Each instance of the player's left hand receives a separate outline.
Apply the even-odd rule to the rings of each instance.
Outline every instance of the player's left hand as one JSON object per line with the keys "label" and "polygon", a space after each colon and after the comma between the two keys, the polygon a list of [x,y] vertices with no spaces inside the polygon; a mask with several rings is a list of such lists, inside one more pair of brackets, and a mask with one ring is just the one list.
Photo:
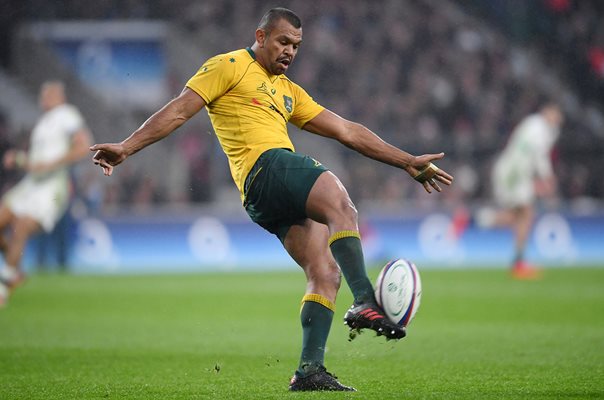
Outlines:
{"label": "player's left hand", "polygon": [[109,176],[112,174],[114,166],[118,165],[125,160],[128,156],[124,147],[121,143],[107,143],[103,144],[96,144],[90,147],[90,151],[97,151],[93,157],[93,163],[100,166],[103,169],[104,175]]}
{"label": "player's left hand", "polygon": [[441,193],[442,189],[440,186],[439,182],[446,185],[451,185],[454,177],[438,167],[431,161],[443,158],[445,153],[440,153],[438,154],[427,154],[415,157],[411,165],[407,169],[407,171],[414,179],[422,184],[428,193],[432,193],[432,188]]}

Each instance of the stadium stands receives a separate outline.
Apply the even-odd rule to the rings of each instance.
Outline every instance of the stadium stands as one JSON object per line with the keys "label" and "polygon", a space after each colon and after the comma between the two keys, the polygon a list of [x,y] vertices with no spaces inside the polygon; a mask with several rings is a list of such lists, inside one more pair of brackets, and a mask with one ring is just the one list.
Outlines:
{"label": "stadium stands", "polygon": [[[488,2],[492,9],[480,8],[486,2],[386,0],[368,2],[357,0],[321,2],[290,0],[279,3],[301,14],[306,39],[289,75],[319,102],[370,127],[391,143],[415,153],[445,151],[448,157],[443,163],[457,178],[457,184],[442,197],[420,197],[421,189],[398,171],[362,158],[342,147],[319,138],[307,139],[292,128],[292,137],[297,144],[335,170],[346,182],[356,203],[383,208],[419,204],[425,207],[453,206],[461,201],[480,201],[488,196],[489,165],[516,122],[537,105],[542,96],[557,96],[567,108],[568,120],[555,154],[555,167],[562,183],[560,190],[565,204],[604,197],[604,183],[597,173],[602,167],[604,121],[603,111],[601,54],[604,44],[603,9],[597,1],[581,1],[581,8],[572,1],[545,1],[541,10],[548,18],[533,18],[526,9],[512,11],[507,0]],[[169,67],[167,100],[178,92],[195,69],[210,55],[253,44],[252,32],[268,4],[262,1],[193,2],[181,0],[84,2],[32,0],[12,3],[6,15],[15,17],[0,49],[7,48],[6,41],[16,43],[24,23],[73,20],[119,21],[164,20],[172,27],[163,42]],[[135,204],[143,208],[160,204],[209,203],[226,199],[235,206],[238,200],[224,160],[206,117],[197,117],[175,137],[158,145],[157,150],[139,155],[112,180],[105,199],[105,208]],[[151,110],[127,109],[126,123],[115,126],[115,112],[74,79],[75,73],[67,71],[64,77],[77,88],[71,101],[82,104],[98,140],[114,140],[129,132],[114,132],[144,120]],[[32,47],[14,46],[0,65],[29,91],[22,69]],[[171,168],[152,168],[158,154],[165,154]],[[31,73],[38,82],[46,77],[40,69]],[[37,45],[53,48],[42,40]],[[515,14],[525,11],[525,19]],[[545,20],[546,26],[535,24]]]}

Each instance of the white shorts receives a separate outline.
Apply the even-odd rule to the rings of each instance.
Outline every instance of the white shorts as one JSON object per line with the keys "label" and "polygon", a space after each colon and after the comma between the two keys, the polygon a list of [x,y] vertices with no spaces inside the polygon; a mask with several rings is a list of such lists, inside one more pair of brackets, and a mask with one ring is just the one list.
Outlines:
{"label": "white shorts", "polygon": [[494,167],[492,175],[493,194],[496,202],[501,206],[507,208],[529,205],[534,203],[536,196],[534,186],[534,182],[532,176],[525,171],[520,170],[514,166],[503,162],[497,162]]}
{"label": "white shorts", "polygon": [[69,185],[68,180],[63,174],[40,180],[36,179],[29,175],[22,180],[5,195],[3,201],[16,216],[27,216],[37,221],[46,232],[51,232],[56,224],[66,211],[68,205],[69,193]]}

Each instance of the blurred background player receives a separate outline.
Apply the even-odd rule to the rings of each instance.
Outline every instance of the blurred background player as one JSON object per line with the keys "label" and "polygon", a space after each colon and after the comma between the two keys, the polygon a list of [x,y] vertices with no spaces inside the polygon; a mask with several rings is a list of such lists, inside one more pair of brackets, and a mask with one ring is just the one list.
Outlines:
{"label": "blurred background player", "polygon": [[7,151],[2,159],[6,169],[21,168],[27,172],[21,181],[5,194],[0,205],[0,249],[4,258],[4,264],[0,270],[0,304],[4,305],[10,292],[24,280],[24,273],[21,269],[21,259],[28,239],[35,233],[42,231],[51,232],[68,207],[70,192],[69,166],[86,156],[91,140],[91,135],[78,109],[72,105],[66,103],[65,89],[63,83],[58,81],[47,81],[41,85],[39,93],[39,105],[43,113],[32,131],[28,153],[12,150]]}
{"label": "blurred background player", "polygon": [[475,222],[481,228],[509,227],[513,230],[515,250],[511,271],[513,277],[519,279],[537,279],[541,273],[540,269],[527,263],[525,259],[525,251],[535,218],[535,202],[538,197],[550,197],[555,195],[557,186],[551,160],[551,151],[558,137],[564,118],[560,105],[554,102],[544,102],[538,111],[525,117],[514,129],[504,149],[497,158],[492,171],[492,188],[495,201],[499,208],[483,208],[476,213]]}

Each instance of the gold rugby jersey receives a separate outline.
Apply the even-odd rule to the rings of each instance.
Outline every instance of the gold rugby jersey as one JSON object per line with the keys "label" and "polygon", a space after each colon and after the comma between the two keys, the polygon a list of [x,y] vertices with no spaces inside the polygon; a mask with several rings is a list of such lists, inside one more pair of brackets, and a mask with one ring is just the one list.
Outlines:
{"label": "gold rugby jersey", "polygon": [[288,135],[286,124],[290,122],[301,128],[325,109],[309,96],[306,91],[283,75],[272,75],[255,60],[255,54],[250,48],[246,48],[215,56],[206,61],[186,85],[205,100],[212,124],[223,150],[228,157],[231,174],[244,199],[244,183],[247,175],[260,155],[267,150],[274,148],[295,149]]}

